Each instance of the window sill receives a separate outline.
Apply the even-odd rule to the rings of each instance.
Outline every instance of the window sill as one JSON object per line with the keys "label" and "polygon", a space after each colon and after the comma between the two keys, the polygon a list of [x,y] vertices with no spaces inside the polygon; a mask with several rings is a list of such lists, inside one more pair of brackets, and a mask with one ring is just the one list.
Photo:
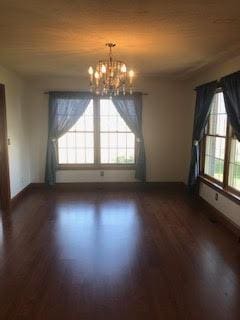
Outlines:
{"label": "window sill", "polygon": [[207,185],[211,187],[218,192],[238,204],[240,204],[240,195],[237,194],[238,193],[237,190],[235,195],[235,193],[230,190],[225,189],[220,185],[216,183],[215,183],[203,175],[201,175],[200,177],[199,175],[199,180]]}
{"label": "window sill", "polygon": [[130,165],[123,164],[119,164],[113,165],[115,164],[97,165],[83,165],[75,164],[77,165],[71,164],[66,164],[62,165],[58,165],[57,170],[135,170],[135,164],[128,164]]}

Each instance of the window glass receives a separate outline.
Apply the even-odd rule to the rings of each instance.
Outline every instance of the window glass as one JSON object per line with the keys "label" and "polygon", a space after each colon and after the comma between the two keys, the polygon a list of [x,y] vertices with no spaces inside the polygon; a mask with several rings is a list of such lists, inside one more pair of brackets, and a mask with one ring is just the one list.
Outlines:
{"label": "window glass", "polygon": [[215,94],[212,104],[211,109],[209,120],[209,134],[215,135],[226,136],[227,122],[227,116],[225,108],[224,100],[222,92],[218,92],[220,93]]}
{"label": "window glass", "polygon": [[73,127],[65,134],[58,140],[58,160],[59,164],[90,164],[94,163],[94,124],[93,101],[91,100],[89,104],[84,113]]}
{"label": "window glass", "polygon": [[135,161],[135,137],[125,122],[120,116],[111,99],[101,99],[100,102],[100,150],[101,148],[100,156],[102,164],[133,164]]}
{"label": "window glass", "polygon": [[239,191],[240,191],[240,142],[236,139],[232,139],[231,144],[230,160],[229,165],[229,175],[228,184],[233,188]]}
{"label": "window glass", "polygon": [[222,92],[220,92],[215,94],[212,104],[209,118],[209,122],[206,129],[205,154],[204,173],[221,182],[223,182],[224,172],[225,151],[226,145],[227,120],[227,116],[225,108],[224,100]]}
{"label": "window glass", "polygon": [[222,182],[223,180],[224,162],[225,144],[225,140],[224,138],[214,137],[207,137],[206,140],[206,144],[205,165],[205,173],[210,176]]}

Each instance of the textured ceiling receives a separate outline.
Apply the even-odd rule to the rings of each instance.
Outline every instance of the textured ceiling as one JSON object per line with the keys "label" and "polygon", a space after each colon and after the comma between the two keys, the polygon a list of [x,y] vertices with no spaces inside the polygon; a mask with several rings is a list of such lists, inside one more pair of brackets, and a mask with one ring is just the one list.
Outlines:
{"label": "textured ceiling", "polygon": [[217,0],[187,0],[183,1],[175,0],[111,0],[88,1],[84,0],[0,0],[0,64],[10,68],[26,76],[53,75],[84,75],[89,65],[108,54],[104,43],[111,41],[117,42],[117,46],[114,50],[115,56],[123,60],[138,72],[145,74],[188,74],[204,66],[214,62],[239,53],[240,43],[240,0],[221,1]]}

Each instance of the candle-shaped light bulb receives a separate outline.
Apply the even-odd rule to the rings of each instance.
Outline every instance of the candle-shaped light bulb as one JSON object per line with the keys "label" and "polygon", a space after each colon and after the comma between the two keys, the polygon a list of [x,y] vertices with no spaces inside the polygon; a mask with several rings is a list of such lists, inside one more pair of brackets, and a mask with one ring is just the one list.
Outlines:
{"label": "candle-shaped light bulb", "polygon": [[127,69],[126,65],[124,64],[122,64],[121,68],[121,72],[126,73]]}
{"label": "candle-shaped light bulb", "polygon": [[129,74],[129,80],[131,86],[132,84],[134,75],[134,71],[132,70],[130,70],[128,74]]}
{"label": "candle-shaped light bulb", "polygon": [[101,67],[101,71],[104,75],[106,72],[106,66],[103,64]]}
{"label": "candle-shaped light bulb", "polygon": [[95,71],[94,75],[95,79],[99,79],[100,76],[98,71]]}
{"label": "candle-shaped light bulb", "polygon": [[94,71],[91,65],[88,70],[89,75],[92,76]]}
{"label": "candle-shaped light bulb", "polygon": [[129,77],[132,78],[134,77],[134,72],[135,71],[131,70],[129,72]]}

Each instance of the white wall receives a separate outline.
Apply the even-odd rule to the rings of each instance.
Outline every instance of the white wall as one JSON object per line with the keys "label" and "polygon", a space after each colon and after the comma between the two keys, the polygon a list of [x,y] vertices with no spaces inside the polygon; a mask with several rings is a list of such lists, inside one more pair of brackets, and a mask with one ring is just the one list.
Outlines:
{"label": "white wall", "polygon": [[[201,84],[211,81],[215,80],[219,80],[221,77],[234,72],[240,70],[240,56],[238,56],[222,63],[214,65],[207,69],[203,70],[199,73],[192,79],[190,80],[189,85],[189,92],[193,92],[192,89]],[[224,214],[235,223],[240,227],[240,206],[235,203],[224,196],[220,194],[217,202],[215,198],[216,191],[211,188],[203,183],[201,183],[200,190],[200,196]],[[194,108],[195,94],[193,93],[191,98],[191,102],[192,108]]]}
{"label": "white wall", "polygon": [[[202,183],[200,187],[200,196],[221,212],[229,219],[233,221],[237,226],[240,226],[240,210],[239,205],[229,199],[204,183]],[[218,200],[215,199],[215,196],[217,192],[218,194]]]}
{"label": "white wall", "polygon": [[12,197],[22,190],[24,187],[30,183],[29,154],[29,145],[28,122],[28,117],[25,103],[24,102],[26,98],[26,89],[24,81],[20,79],[17,75],[0,66],[0,83],[5,84],[6,102],[7,118],[8,138],[10,138],[11,143],[8,148],[9,154],[10,185],[11,189],[11,197]]}
{"label": "white wall", "polygon": [[105,170],[104,172],[104,176],[101,176],[100,174],[102,170],[67,170],[57,171],[57,182],[130,182],[135,181],[134,174],[135,176],[135,174],[134,170]]}
{"label": "white wall", "polygon": [[[163,78],[161,79],[152,77],[142,78],[139,76],[140,81],[136,84],[136,89],[149,94],[143,97],[143,128],[145,140],[147,163],[147,181],[185,181],[187,176],[189,157],[189,145],[191,140],[192,120],[192,110],[186,101],[189,96],[184,82]],[[88,90],[88,79],[72,78],[42,78],[29,81],[29,86],[31,93],[29,97],[29,108],[31,132],[30,143],[30,150],[32,155],[31,168],[31,180],[34,182],[43,182],[45,166],[47,133],[48,105],[48,95],[44,95],[44,91],[53,90]],[[81,170],[77,171],[62,171],[57,174],[58,182],[97,181],[134,181],[134,171],[105,171],[105,176],[100,178],[100,172],[96,170],[86,172]]]}

